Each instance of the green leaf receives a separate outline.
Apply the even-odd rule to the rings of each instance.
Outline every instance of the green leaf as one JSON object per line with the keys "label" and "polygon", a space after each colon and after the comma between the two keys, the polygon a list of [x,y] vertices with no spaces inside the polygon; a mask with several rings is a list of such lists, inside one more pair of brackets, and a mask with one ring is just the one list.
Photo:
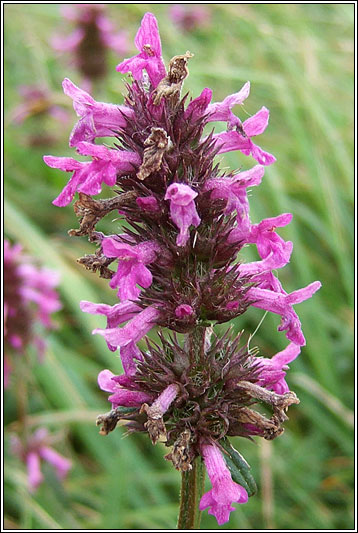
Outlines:
{"label": "green leaf", "polygon": [[228,454],[223,454],[228,467],[231,473],[233,480],[245,488],[247,492],[249,497],[253,496],[257,491],[257,486],[255,481],[250,471],[250,467],[245,460],[237,450],[233,448],[228,439],[225,438],[219,443]]}

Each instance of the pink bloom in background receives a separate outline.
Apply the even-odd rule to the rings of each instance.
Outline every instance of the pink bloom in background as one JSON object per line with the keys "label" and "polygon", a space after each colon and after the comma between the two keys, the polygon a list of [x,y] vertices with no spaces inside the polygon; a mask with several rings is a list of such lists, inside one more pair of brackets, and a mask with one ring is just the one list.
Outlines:
{"label": "pink bloom in background", "polygon": [[211,14],[208,7],[205,5],[196,5],[174,4],[169,9],[169,15],[172,21],[183,31],[190,32],[198,28],[204,28],[210,25],[211,19]]}
{"label": "pink bloom in background", "polygon": [[220,526],[229,521],[230,512],[236,510],[232,505],[233,502],[244,503],[248,502],[248,495],[246,490],[241,486],[233,481],[229,470],[218,447],[214,444],[210,445],[206,444],[202,444],[201,449],[208,475],[212,484],[212,489],[203,495],[200,502],[200,511],[209,507],[208,513],[215,516]]}
{"label": "pink bloom in background", "polygon": [[17,88],[22,101],[10,112],[9,121],[17,126],[21,125],[24,121],[29,121],[32,127],[26,134],[26,143],[32,146],[49,146],[54,144],[58,139],[57,131],[54,127],[57,120],[63,124],[67,124],[70,119],[70,115],[68,111],[57,95],[52,92],[46,86],[38,84],[39,85],[24,85]]}
{"label": "pink bloom in background", "polygon": [[[5,239],[4,244],[4,319],[5,328],[4,335],[6,359],[5,364],[5,377],[8,382],[10,370],[13,366],[10,361],[14,352],[23,353],[28,345],[32,344],[37,350],[40,360],[46,347],[43,337],[46,330],[51,330],[54,326],[51,315],[62,307],[55,289],[59,282],[59,276],[57,272],[44,268],[35,266],[32,259],[24,254],[20,245],[12,245]],[[35,332],[39,327],[42,333]]]}
{"label": "pink bloom in background", "polygon": [[56,451],[50,445],[53,439],[44,428],[40,428],[33,434],[29,437],[28,442],[24,445],[22,441],[16,436],[12,435],[11,440],[12,452],[16,455],[26,464],[28,477],[28,484],[30,492],[34,492],[45,479],[41,471],[41,460],[48,462],[55,470],[57,476],[61,481],[66,477],[68,472],[72,466],[72,462],[68,459],[64,457]]}
{"label": "pink bloom in background", "polygon": [[171,218],[180,231],[176,241],[177,246],[185,246],[189,238],[189,229],[191,225],[197,227],[200,223],[200,218],[196,209],[194,200],[197,196],[197,193],[187,185],[178,183],[174,183],[168,187],[164,199],[170,201],[170,214]]}
{"label": "pink bloom in background", "polygon": [[62,105],[57,104],[55,95],[51,93],[49,89],[43,86],[37,85],[23,85],[18,88],[18,91],[22,99],[22,103],[17,106],[13,111],[12,115],[12,119],[15,124],[20,124],[29,117],[34,116],[45,115],[47,114],[65,124],[70,120],[70,116],[67,110],[66,111]]}
{"label": "pink bloom in background", "polygon": [[67,5],[62,7],[62,14],[64,18],[71,22],[74,26],[73,32],[67,36],[55,35],[52,40],[52,45],[55,50],[59,52],[68,54],[76,67],[85,78],[89,80],[96,80],[105,76],[107,72],[107,51],[110,49],[120,55],[125,54],[128,50],[127,34],[123,31],[115,33],[113,27],[112,23],[105,13],[106,6],[102,4],[79,4],[75,5]]}

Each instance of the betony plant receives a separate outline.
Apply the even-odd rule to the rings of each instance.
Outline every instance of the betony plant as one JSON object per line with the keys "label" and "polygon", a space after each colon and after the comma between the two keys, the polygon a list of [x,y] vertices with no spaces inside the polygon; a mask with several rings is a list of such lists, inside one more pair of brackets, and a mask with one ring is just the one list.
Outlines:
{"label": "betony plant", "polygon": [[[255,484],[246,461],[229,443],[230,436],[275,438],[282,434],[288,406],[300,403],[285,381],[288,364],[298,356],[305,341],[294,305],[311,297],[320,287],[319,281],[287,294],[272,271],[286,266],[290,259],[293,243],[284,241],[275,230],[290,223],[292,215],[287,213],[252,224],[249,213],[248,189],[260,184],[267,166],[275,162],[275,157],[258,146],[255,139],[268,126],[269,112],[265,107],[243,122],[231,110],[249,97],[250,83],[221,102],[211,103],[212,91],[206,87],[197,98],[188,101],[188,94],[182,94],[183,83],[188,74],[189,52],[173,57],[166,70],[162,57],[157,21],[152,13],[146,13],[134,41],[139,54],[118,64],[117,71],[131,74],[124,105],[99,103],[66,78],[63,83],[64,90],[72,99],[79,119],[70,136],[70,145],[91,160],[81,162],[67,157],[44,156],[44,160],[51,167],[75,173],[53,204],[64,207],[79,193],[74,209],[80,220],[80,229],[70,230],[71,235],[86,236],[97,245],[97,251],[78,260],[87,268],[100,274],[118,294],[119,302],[113,306],[81,301],[83,312],[107,316],[107,327],[93,331],[104,337],[111,351],[119,350],[124,373],[116,377],[108,368],[98,375],[99,388],[110,393],[111,411],[97,418],[103,434],[109,434],[122,419],[130,432],[147,432],[154,444],[160,440],[170,449],[166,457],[183,476],[178,528],[185,529],[199,527],[200,511],[208,508],[220,524],[228,522],[233,502],[245,503],[255,491]],[[248,341],[228,328],[224,334],[215,333],[212,326],[228,322],[243,314],[251,306],[275,313],[282,318],[277,330],[284,331],[289,342],[284,350],[269,358],[259,356],[257,349],[250,349]],[[245,171],[228,173],[220,169],[216,156],[237,149],[258,163]],[[117,209],[126,222],[123,232],[106,235],[96,230],[97,223],[107,214]],[[255,244],[260,260],[249,263],[239,261],[238,253],[248,244]],[[138,344],[155,325],[158,329],[158,342],[146,338],[146,349],[139,349]],[[206,133],[206,125],[220,121],[227,123],[226,131]],[[203,463],[212,482],[212,489],[203,495]],[[101,191],[104,183],[114,192],[109,199],[94,199]],[[95,141],[103,136],[115,138],[113,148]],[[260,413],[260,403],[269,407],[270,415]],[[168,328],[172,333],[165,335],[162,328]]]}

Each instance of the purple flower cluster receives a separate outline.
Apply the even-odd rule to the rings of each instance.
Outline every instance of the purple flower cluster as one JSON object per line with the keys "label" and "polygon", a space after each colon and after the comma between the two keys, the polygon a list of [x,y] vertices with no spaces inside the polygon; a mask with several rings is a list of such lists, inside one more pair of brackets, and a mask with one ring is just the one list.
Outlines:
{"label": "purple flower cluster", "polygon": [[128,50],[127,35],[124,31],[114,33],[112,22],[105,14],[106,5],[102,4],[78,4],[76,5],[66,5],[62,7],[62,13],[64,18],[74,24],[75,28],[73,32],[67,36],[55,35],[52,40],[52,45],[54,49],[60,52],[65,52],[72,55],[74,60],[75,65],[87,80],[95,80],[101,78],[105,75],[107,70],[106,61],[106,53],[107,49],[111,49],[120,55],[126,54]]}
{"label": "purple flower cluster", "polygon": [[[305,341],[294,305],[311,297],[321,287],[318,281],[291,293],[286,292],[273,272],[288,264],[292,251],[292,243],[284,241],[275,230],[290,223],[292,215],[287,213],[251,224],[248,189],[261,183],[267,165],[273,164],[276,158],[256,144],[256,139],[268,126],[269,112],[265,107],[243,122],[231,111],[249,96],[249,81],[239,91],[220,102],[212,103],[212,91],[206,88],[187,104],[187,95],[181,96],[182,83],[188,74],[187,62],[192,56],[189,51],[172,59],[167,70],[162,59],[160,38],[155,17],[147,12],[135,39],[138,54],[120,63],[116,70],[133,75],[124,105],[100,103],[66,79],[63,84],[65,92],[72,98],[79,119],[70,136],[70,144],[80,154],[90,157],[88,161],[49,156],[43,158],[49,166],[74,173],[54,204],[65,207],[79,193],[74,206],[81,223],[79,230],[71,230],[71,235],[86,235],[99,246],[96,253],[78,260],[88,269],[99,272],[117,292],[120,302],[113,306],[82,301],[82,311],[107,316],[107,327],[93,332],[103,336],[112,351],[119,349],[124,375],[115,376],[108,370],[101,371],[98,380],[100,388],[108,392],[113,411],[98,418],[105,435],[114,428],[119,419],[126,419],[129,431],[147,431],[154,443],[161,438],[172,450],[166,457],[181,472],[189,472],[196,457],[203,457],[213,488],[201,498],[200,509],[208,508],[221,525],[228,521],[233,502],[244,503],[252,493],[250,476],[233,449],[227,451],[227,436],[260,436],[271,440],[282,433],[288,405],[300,402],[285,381],[288,364],[297,357]],[[220,338],[213,333],[213,324],[226,322],[244,313],[250,305],[277,314],[281,320],[277,330],[286,332],[288,347],[270,359],[259,356],[228,331]],[[238,150],[258,163],[250,169],[227,174],[216,164],[215,155]],[[106,236],[95,230],[97,222],[114,209],[125,218],[124,233]],[[161,345],[147,339],[147,350],[141,350],[137,344],[156,325],[186,335],[181,343],[174,332],[169,340],[160,335]],[[249,244],[256,245],[259,261],[240,263],[237,253]],[[204,135],[205,126],[214,120],[226,123],[226,131]],[[116,194],[105,201],[91,198],[101,192],[103,184],[114,189]],[[270,419],[251,408],[262,401],[273,409]],[[113,147],[96,144],[97,138],[114,137]]]}
{"label": "purple flower cluster", "polygon": [[5,348],[4,367],[5,387],[8,386],[11,367],[11,356],[14,352],[23,354],[26,347],[30,344],[34,345],[41,360],[45,349],[45,341],[42,334],[35,331],[39,326],[44,330],[53,328],[54,324],[51,317],[52,313],[57,311],[62,307],[55,289],[59,281],[58,273],[49,269],[35,266],[30,258],[23,254],[22,247],[18,244],[12,245],[5,239],[4,244],[4,340]]}

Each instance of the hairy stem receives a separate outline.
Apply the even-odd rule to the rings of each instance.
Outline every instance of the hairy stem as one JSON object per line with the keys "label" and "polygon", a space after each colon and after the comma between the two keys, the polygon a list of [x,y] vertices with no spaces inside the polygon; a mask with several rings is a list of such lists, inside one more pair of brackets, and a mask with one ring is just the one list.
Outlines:
{"label": "hairy stem", "polygon": [[[201,514],[199,510],[199,503],[203,493],[204,485],[205,468],[201,457],[199,456],[193,461],[191,470],[182,471],[182,480],[180,500],[180,506],[178,522],[178,529],[199,529]],[[195,374],[196,372],[201,373],[201,368],[205,362],[206,327],[199,326],[188,334],[186,341],[192,368]]]}
{"label": "hairy stem", "polygon": [[188,529],[199,529],[201,514],[199,510],[199,504],[204,488],[205,468],[201,457],[197,457],[193,463],[193,468],[188,471],[182,472],[182,481],[180,499],[180,506],[177,529],[185,530]]}
{"label": "hairy stem", "polygon": [[200,326],[195,328],[192,332],[188,334],[186,342],[187,347],[190,359],[191,367],[195,369],[204,363],[205,359],[205,339],[207,327]]}

